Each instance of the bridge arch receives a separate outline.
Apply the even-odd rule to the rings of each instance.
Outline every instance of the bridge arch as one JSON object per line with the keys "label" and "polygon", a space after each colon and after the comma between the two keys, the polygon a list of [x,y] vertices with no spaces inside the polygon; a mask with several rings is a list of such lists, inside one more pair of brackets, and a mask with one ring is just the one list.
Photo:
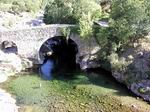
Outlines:
{"label": "bridge arch", "polygon": [[55,50],[58,49],[56,50],[61,49],[61,47],[69,47],[67,48],[71,47],[69,48],[73,47],[72,49],[76,51],[77,53],[78,51],[78,46],[76,42],[70,38],[67,40],[65,36],[53,36],[55,37],[51,37],[49,38],[44,40],[39,46],[37,51],[38,53],[37,52],[38,56],[38,59],[40,63],[43,63],[44,57],[45,54],[50,51],[55,52],[59,52],[57,51]]}
{"label": "bridge arch", "polygon": [[76,66],[76,55],[78,51],[78,47],[76,43],[71,39],[66,39],[66,37],[62,36],[56,36],[48,39],[44,42],[43,43],[40,47],[38,52],[38,56],[41,63],[42,64],[46,62],[45,60],[52,59],[54,60],[55,64],[59,70],[60,71],[62,71],[58,68],[64,68],[61,70],[65,70],[65,71],[69,68],[71,70],[73,70]]}

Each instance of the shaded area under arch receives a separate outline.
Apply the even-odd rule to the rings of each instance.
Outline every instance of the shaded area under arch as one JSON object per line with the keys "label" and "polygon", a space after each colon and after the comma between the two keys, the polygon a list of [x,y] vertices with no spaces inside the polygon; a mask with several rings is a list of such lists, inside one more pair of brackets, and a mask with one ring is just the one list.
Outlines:
{"label": "shaded area under arch", "polygon": [[49,60],[51,60],[51,63],[48,64],[54,66],[49,68],[53,70],[50,72],[60,73],[69,73],[75,71],[76,71],[77,67],[76,60],[76,55],[78,51],[78,47],[76,43],[71,39],[68,39],[67,41],[66,37],[61,36],[58,36],[51,38],[44,42],[40,48],[39,53],[40,58],[43,58],[44,57],[43,65]]}

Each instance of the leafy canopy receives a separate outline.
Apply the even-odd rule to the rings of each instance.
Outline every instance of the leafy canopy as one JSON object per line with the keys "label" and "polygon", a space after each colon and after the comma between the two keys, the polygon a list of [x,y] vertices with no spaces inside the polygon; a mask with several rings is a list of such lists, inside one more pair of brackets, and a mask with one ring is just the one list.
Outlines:
{"label": "leafy canopy", "polygon": [[142,37],[147,34],[150,30],[150,17],[149,15],[150,11],[148,11],[149,5],[147,5],[148,0],[112,0],[112,10],[110,16],[110,25],[112,33],[112,37],[116,40],[117,44],[119,41],[123,43],[131,39],[132,38],[136,39],[140,37]]}

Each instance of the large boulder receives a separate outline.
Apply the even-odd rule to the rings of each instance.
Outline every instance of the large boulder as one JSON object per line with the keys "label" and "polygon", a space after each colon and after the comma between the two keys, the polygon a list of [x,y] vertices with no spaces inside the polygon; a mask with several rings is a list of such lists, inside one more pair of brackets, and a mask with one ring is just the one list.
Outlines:
{"label": "large boulder", "polygon": [[6,71],[10,74],[12,75],[16,73],[19,73],[22,69],[22,61],[20,57],[13,53],[3,53],[5,52],[0,51],[0,70],[2,71]]}
{"label": "large boulder", "polygon": [[7,80],[8,76],[11,76],[21,72],[21,71],[26,69],[27,68],[32,68],[33,66],[32,62],[28,59],[26,59],[22,58],[14,53],[5,53],[2,51],[0,51],[0,83],[1,83]]}
{"label": "large boulder", "polygon": [[140,39],[137,41],[132,43],[127,47],[126,45],[126,50],[124,50],[124,51],[121,55],[113,54],[110,56],[110,60],[112,68],[112,74],[118,81],[123,83],[133,92],[139,96],[143,97],[145,100],[150,101],[150,39],[148,38],[143,38],[145,39]]}

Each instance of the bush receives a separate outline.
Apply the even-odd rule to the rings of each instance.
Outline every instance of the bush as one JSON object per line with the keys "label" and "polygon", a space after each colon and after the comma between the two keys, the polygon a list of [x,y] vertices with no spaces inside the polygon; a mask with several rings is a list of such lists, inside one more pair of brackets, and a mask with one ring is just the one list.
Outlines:
{"label": "bush", "polygon": [[77,19],[79,24],[79,28],[80,36],[84,38],[88,38],[93,37],[93,25],[94,21],[99,20],[101,18],[102,14],[100,5],[93,0],[94,1],[78,0],[80,1],[76,2],[75,7],[76,7],[74,11],[75,14],[74,14]]}
{"label": "bush", "polygon": [[44,22],[48,24],[63,23],[75,23],[76,21],[74,17],[73,16],[73,10],[72,3],[73,5],[73,0],[55,0],[53,1],[48,1],[50,2],[46,5],[45,9],[44,18]]}
{"label": "bush", "polygon": [[9,4],[12,6],[10,7],[9,7],[9,10],[5,10],[6,11],[11,11],[15,13],[19,13],[24,11],[33,12],[37,12],[42,6],[42,2],[46,0],[1,0],[0,3],[3,4],[4,4],[4,5],[5,6],[0,6],[1,9],[5,9],[2,7],[6,7],[4,8],[8,9],[8,8],[5,4]]}
{"label": "bush", "polygon": [[6,12],[10,10],[12,6],[13,5],[9,4],[0,3],[0,11],[2,11]]}
{"label": "bush", "polygon": [[96,28],[95,36],[97,40],[97,43],[100,45],[101,49],[99,54],[101,58],[99,59],[107,59],[108,57],[111,58],[115,57],[114,60],[112,59],[108,61],[113,65],[117,67],[113,67],[116,68],[121,69],[122,65],[126,64],[124,61],[119,59],[117,63],[113,63],[113,61],[117,60],[114,54],[113,56],[113,52],[114,53],[117,55],[124,49],[127,44],[133,40],[138,40],[138,39],[147,35],[150,30],[149,23],[150,25],[150,4],[149,0],[112,0],[112,6],[109,19],[109,28],[100,28],[97,30]]}
{"label": "bush", "polygon": [[96,15],[99,10],[99,14],[101,12],[101,8],[100,7],[94,0],[90,1],[84,0],[52,0],[54,1],[50,0],[45,9],[44,20],[45,23],[50,24],[59,23],[74,24],[79,23],[80,17],[81,19],[84,13],[85,15],[90,13],[92,17],[90,18],[96,18],[96,16],[100,17],[97,15]]}
{"label": "bush", "polygon": [[25,6],[25,3],[22,1],[13,1],[12,4],[11,10],[15,13],[17,13],[22,12],[27,10]]}
{"label": "bush", "polygon": [[47,24],[78,24],[79,26],[78,32],[79,31],[81,37],[88,38],[92,36],[93,34],[93,28],[92,30],[93,22],[96,20],[100,19],[102,14],[101,13],[101,8],[99,4],[94,0],[89,1],[85,0],[51,0],[46,6],[44,16],[44,22]]}
{"label": "bush", "polygon": [[149,26],[150,22],[150,16],[148,15],[150,12],[150,11],[147,11],[148,7],[150,7],[149,5],[143,4],[148,0],[142,0],[144,1],[138,0],[113,0],[112,5],[112,10],[110,16],[111,20],[110,22],[110,26],[112,30],[112,36],[117,43],[121,42],[122,44],[127,42],[131,40],[132,39],[139,39],[137,38],[142,37],[147,34],[150,30]]}
{"label": "bush", "polygon": [[24,1],[27,11],[30,12],[38,12],[36,11],[40,10],[42,4],[42,0],[26,0]]}

